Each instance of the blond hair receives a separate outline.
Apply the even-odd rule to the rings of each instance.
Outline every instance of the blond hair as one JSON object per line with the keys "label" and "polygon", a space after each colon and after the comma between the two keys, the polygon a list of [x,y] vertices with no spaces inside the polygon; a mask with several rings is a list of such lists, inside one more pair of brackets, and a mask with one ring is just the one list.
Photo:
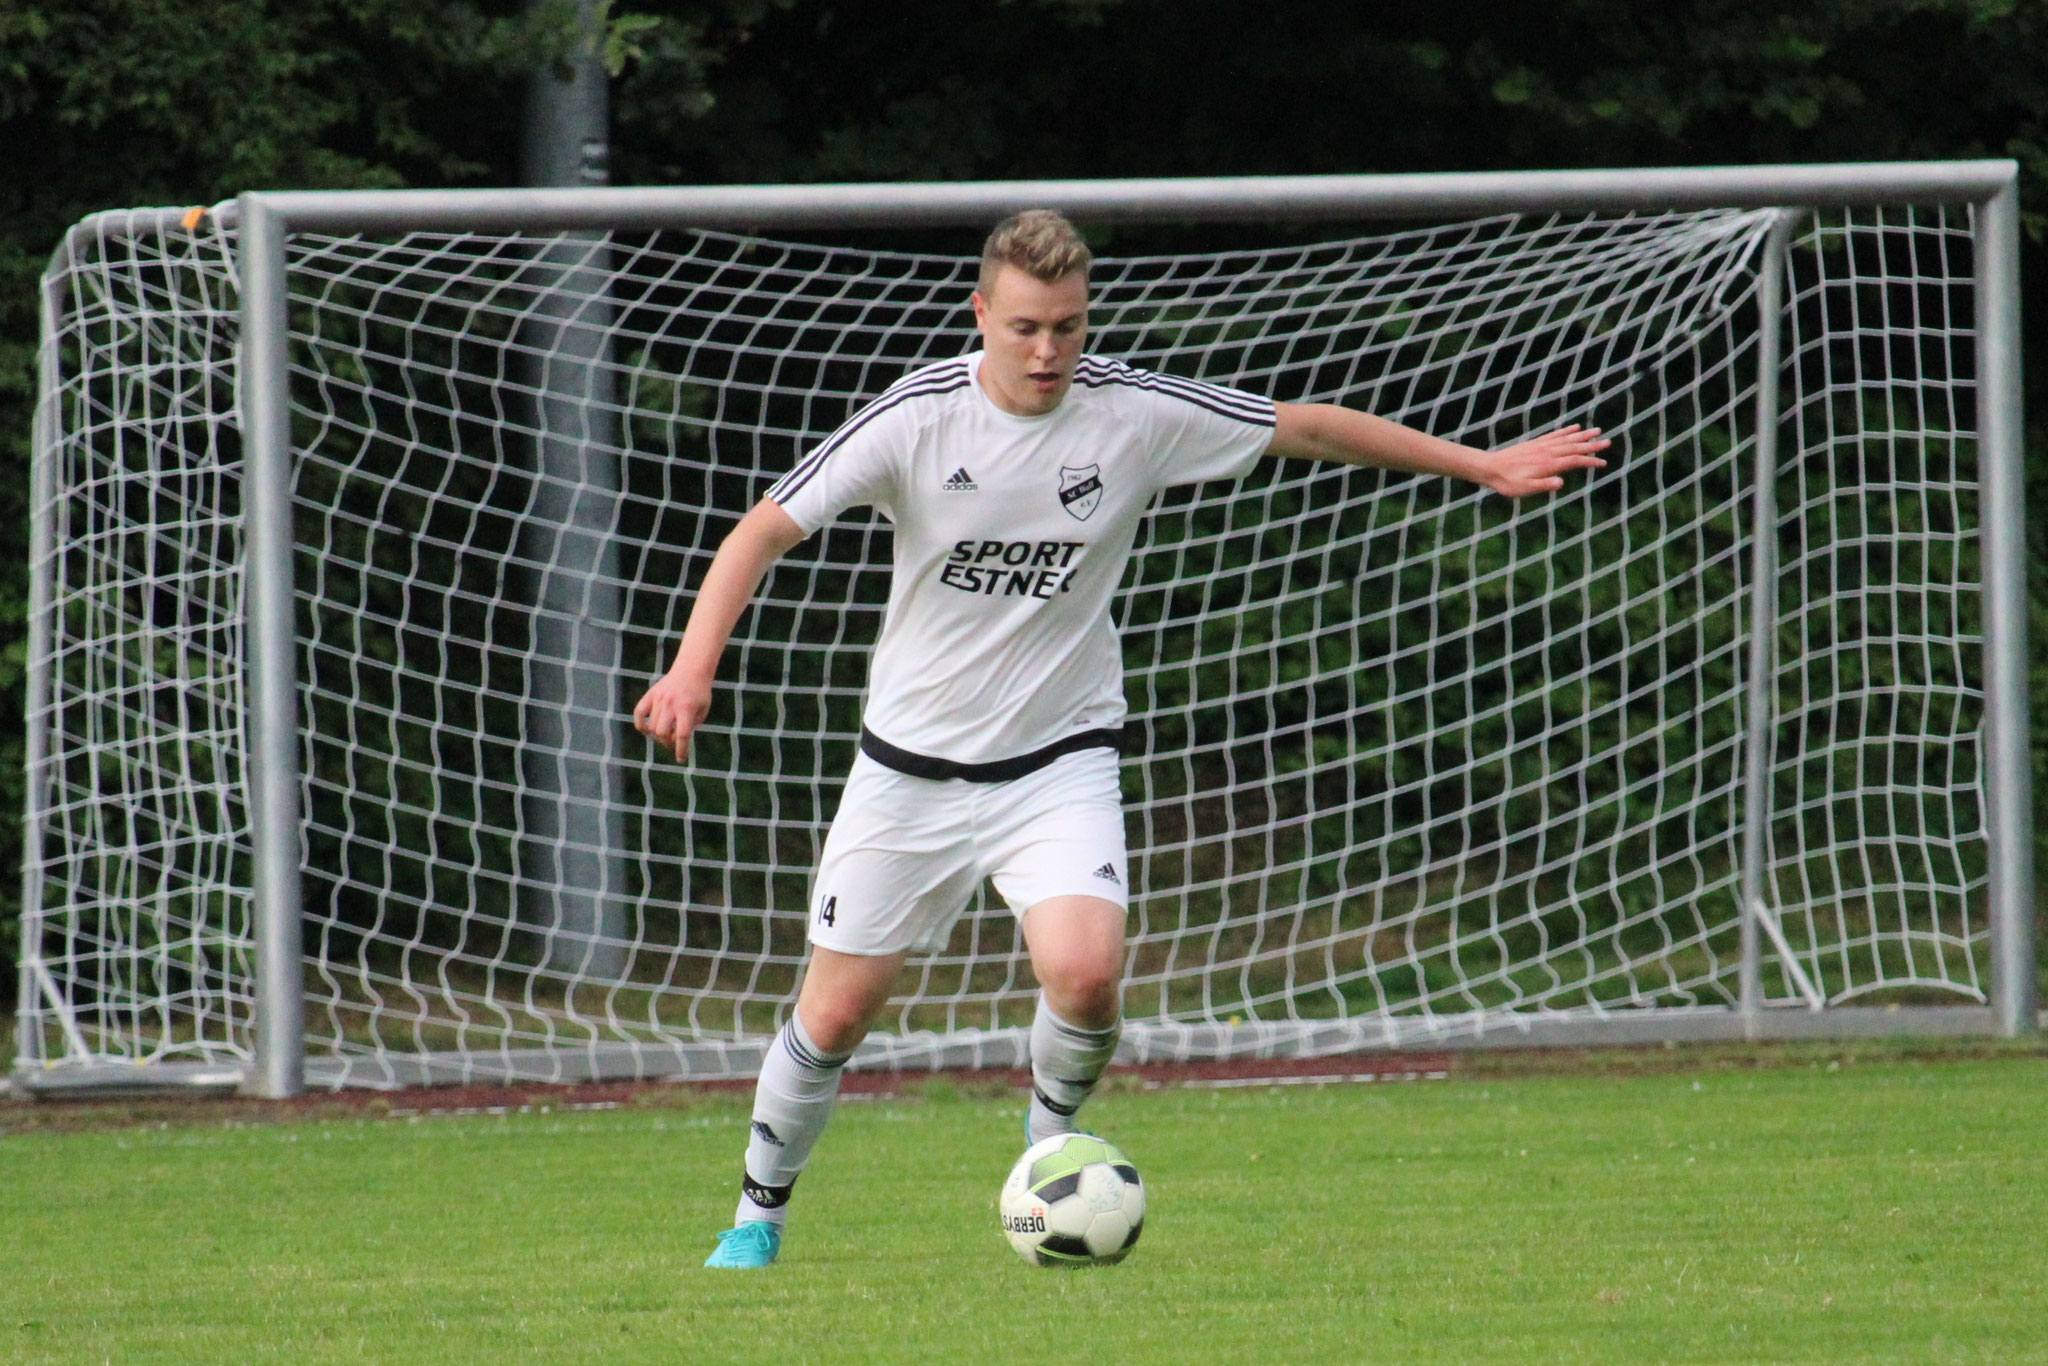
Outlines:
{"label": "blond hair", "polygon": [[983,246],[977,288],[986,299],[1002,267],[1012,266],[1037,279],[1051,284],[1077,271],[1085,277],[1092,263],[1092,252],[1068,218],[1054,210],[1036,209],[1014,214],[996,225]]}

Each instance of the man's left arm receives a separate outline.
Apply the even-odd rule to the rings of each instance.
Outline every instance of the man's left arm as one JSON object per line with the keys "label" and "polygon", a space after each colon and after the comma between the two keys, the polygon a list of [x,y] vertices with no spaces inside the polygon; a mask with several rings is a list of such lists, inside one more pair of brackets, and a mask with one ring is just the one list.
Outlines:
{"label": "man's left arm", "polygon": [[1611,444],[1598,429],[1569,425],[1492,452],[1447,441],[1374,415],[1335,404],[1277,404],[1276,426],[1267,454],[1462,478],[1514,498],[1561,489],[1568,470],[1605,467],[1597,454]]}

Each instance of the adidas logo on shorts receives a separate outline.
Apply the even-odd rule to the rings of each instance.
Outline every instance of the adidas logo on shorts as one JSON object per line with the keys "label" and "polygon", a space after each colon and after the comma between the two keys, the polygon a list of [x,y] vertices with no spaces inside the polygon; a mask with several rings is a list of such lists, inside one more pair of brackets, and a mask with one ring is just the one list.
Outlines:
{"label": "adidas logo on shorts", "polygon": [[1113,864],[1106,863],[1094,871],[1095,878],[1107,880],[1120,885],[1120,878]]}
{"label": "adidas logo on shorts", "polygon": [[964,467],[960,467],[942,483],[942,491],[976,491],[978,486]]}

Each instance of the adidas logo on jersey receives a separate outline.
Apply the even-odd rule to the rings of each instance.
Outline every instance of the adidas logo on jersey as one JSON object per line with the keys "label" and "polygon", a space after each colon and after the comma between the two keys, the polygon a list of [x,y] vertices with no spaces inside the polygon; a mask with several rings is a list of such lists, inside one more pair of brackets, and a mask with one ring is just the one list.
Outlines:
{"label": "adidas logo on jersey", "polygon": [[1106,863],[1094,871],[1093,875],[1097,878],[1120,884],[1120,878],[1113,864]]}
{"label": "adidas logo on jersey", "polygon": [[964,467],[960,467],[942,483],[942,491],[976,491],[978,486]]}

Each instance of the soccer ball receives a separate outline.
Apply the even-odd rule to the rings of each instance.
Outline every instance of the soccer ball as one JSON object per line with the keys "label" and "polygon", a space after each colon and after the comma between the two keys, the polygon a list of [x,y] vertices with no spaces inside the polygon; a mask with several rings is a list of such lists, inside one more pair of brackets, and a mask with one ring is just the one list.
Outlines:
{"label": "soccer ball", "polygon": [[1137,1242],[1144,1222],[1145,1191],[1137,1170],[1113,1144],[1087,1134],[1062,1134],[1034,1143],[1019,1159],[1004,1184],[999,1201],[1003,1231],[1018,1255],[1038,1265],[1072,1267],[1113,1264],[1122,1260]]}

